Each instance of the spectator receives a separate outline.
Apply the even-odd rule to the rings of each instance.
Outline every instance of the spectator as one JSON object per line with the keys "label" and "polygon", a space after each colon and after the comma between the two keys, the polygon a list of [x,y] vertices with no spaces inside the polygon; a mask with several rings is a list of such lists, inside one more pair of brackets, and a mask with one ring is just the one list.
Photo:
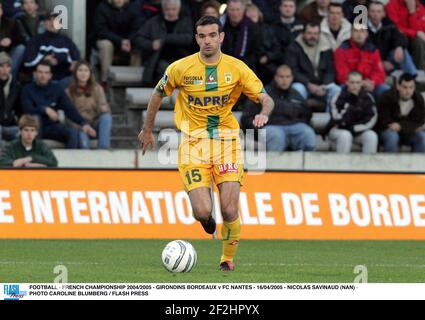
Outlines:
{"label": "spectator", "polygon": [[389,91],[382,95],[379,105],[379,128],[381,138],[385,152],[398,152],[400,144],[411,146],[414,152],[425,152],[425,104],[423,96],[416,89],[416,85],[413,77],[408,74],[403,74],[400,78],[396,89]]}
{"label": "spectator", "polygon": [[295,84],[294,82],[293,86],[305,99],[312,98],[324,102],[327,106],[327,110],[330,110],[330,103],[333,96],[341,90],[339,86],[335,84],[335,71],[332,48],[320,36],[320,24],[308,23],[305,27],[304,32],[297,38],[295,42],[291,44],[287,50],[286,61],[293,71]]}
{"label": "spectator", "polygon": [[260,32],[259,27],[254,23],[245,15],[246,9],[246,3],[242,0],[228,0],[227,5],[227,14],[224,26],[225,37],[222,46],[223,53],[233,56],[245,62],[251,69],[256,70],[256,64],[260,56],[261,45]]}
{"label": "spectator", "polygon": [[[79,146],[79,130],[83,131],[92,137],[96,137],[96,132],[84,119],[79,113],[59,84],[51,83],[52,75],[52,67],[48,62],[42,61],[37,66],[34,72],[34,82],[24,87],[21,96],[21,100],[23,113],[37,116],[41,119],[40,136],[43,139],[51,139],[63,142],[70,149],[77,149]],[[60,123],[59,110],[63,110],[67,118],[80,126],[79,129]]]}
{"label": "spectator", "polygon": [[407,49],[408,44],[407,39],[389,19],[385,17],[385,10],[384,6],[381,2],[375,1],[369,4],[369,18],[368,22],[369,32],[369,37],[371,41],[380,51],[384,67],[387,72],[393,71],[397,68],[401,68],[405,72],[413,75],[417,75],[417,70],[410,54]]}
{"label": "spectator", "polygon": [[53,80],[61,83],[60,84],[61,88],[65,89],[69,82],[71,73],[80,57],[80,53],[74,42],[68,37],[60,33],[60,29],[56,27],[55,19],[57,19],[59,14],[52,11],[49,11],[44,22],[46,31],[42,34],[35,36],[28,42],[24,59],[25,73],[30,77],[36,66],[42,61],[46,61],[52,66]]}
{"label": "spectator", "polygon": [[355,8],[358,6],[363,6],[368,7],[368,5],[370,1],[368,0],[345,0],[342,4],[344,16],[348,21],[352,24],[358,15],[360,13],[355,13]]}
{"label": "spectator", "polygon": [[[266,143],[267,151],[274,151],[281,152],[285,150],[289,147],[294,151],[314,151],[316,144],[316,136],[314,131],[308,124],[312,116],[312,112],[307,106],[305,99],[296,90],[292,88],[293,77],[292,72],[289,66],[283,65],[277,68],[274,81],[266,87],[266,90],[273,99],[275,103],[275,107],[267,125],[264,130],[260,130],[259,135],[266,135]],[[252,123],[255,115],[258,111],[258,106],[249,101],[249,105],[244,110],[245,118],[250,118],[249,122]]]}
{"label": "spectator", "polygon": [[402,33],[406,35],[411,40],[412,50],[412,56],[417,68],[420,69],[425,70],[425,6],[416,0],[390,0],[386,8],[388,16],[396,25]]}
{"label": "spectator", "polygon": [[368,154],[377,153],[379,141],[378,136],[373,130],[378,118],[374,97],[362,87],[362,76],[358,71],[350,72],[348,77],[347,86],[333,98],[331,110],[332,119],[329,125],[330,129],[329,136],[330,140],[336,142],[336,151],[339,153],[350,153],[351,151],[353,142],[362,146],[362,152]]}
{"label": "spectator", "polygon": [[221,6],[220,2],[219,2],[215,0],[211,0],[203,3],[201,10],[201,16],[207,15],[208,16],[212,16],[218,18],[220,18],[220,6]]}
{"label": "spectator", "polygon": [[46,144],[40,140],[36,140],[39,128],[39,123],[37,117],[27,115],[23,115],[19,121],[19,127],[20,137],[7,146],[0,157],[0,167],[27,168],[33,168],[54,167],[58,167],[58,161],[52,152]]}
{"label": "spectator", "polygon": [[25,50],[22,39],[20,35],[19,30],[14,20],[5,16],[4,15],[3,6],[0,1],[0,51],[5,52],[9,54],[12,60],[12,72],[14,76],[17,76],[20,67],[22,63],[23,57]]}
{"label": "spectator", "polygon": [[31,38],[37,35],[44,33],[45,29],[42,15],[39,12],[39,4],[38,0],[23,0],[22,7],[24,14],[18,17],[16,20],[21,37],[26,45]]}
{"label": "spectator", "polygon": [[141,24],[143,25],[146,21],[160,14],[161,12],[161,0],[134,0],[133,3],[133,7],[135,11],[139,16],[141,20]]}
{"label": "spectator", "polygon": [[369,92],[374,94],[376,98],[379,98],[382,93],[390,89],[388,85],[384,83],[386,77],[379,51],[374,44],[368,41],[368,31],[361,25],[354,25],[352,29],[352,35],[350,40],[346,40],[335,52],[334,57],[336,68],[337,82],[340,84],[345,84],[348,79],[348,74],[352,71],[358,71],[363,77],[363,87]]}
{"label": "spectator", "polygon": [[300,19],[304,25],[305,24],[311,22],[320,24],[328,15],[329,6],[330,4],[330,0],[316,0],[308,4],[301,10],[299,15]]}
{"label": "spectator", "polygon": [[140,64],[140,52],[135,51],[131,41],[141,26],[143,21],[134,7],[130,4],[129,0],[105,0],[99,4],[96,10],[94,20],[96,39],[96,45],[99,50],[101,70],[101,81],[103,86],[106,87],[106,83],[108,76],[108,71],[114,60],[114,54],[124,57],[130,61],[130,65],[136,66]]}
{"label": "spectator", "polygon": [[329,45],[334,51],[346,40],[350,39],[351,33],[351,25],[348,20],[344,18],[343,12],[341,4],[337,3],[331,3],[329,9],[329,13],[327,18],[322,21],[321,26],[321,36]]}
{"label": "spectator", "polygon": [[180,0],[162,0],[162,14],[156,16],[147,21],[145,25],[139,30],[134,41],[135,46],[142,51],[144,61],[143,84],[147,86],[152,86],[161,78],[169,64],[189,54],[193,39],[192,22],[188,16],[180,16],[181,4]]}
{"label": "spectator", "polygon": [[11,73],[11,68],[12,62],[9,56],[5,52],[1,52],[0,55],[0,140],[10,141],[15,139],[18,135],[17,118],[20,114],[21,109],[20,106],[20,101],[21,85]]}
{"label": "spectator", "polygon": [[3,0],[2,3],[4,11],[5,16],[11,18],[15,18],[20,16],[23,14],[22,9],[23,0]]}
{"label": "spectator", "polygon": [[[296,16],[296,0],[282,0],[281,4],[279,8],[280,12],[280,20],[275,24],[275,28],[274,33],[278,41],[280,47],[283,51],[296,39],[298,35],[302,33],[304,27],[302,23]],[[279,62],[283,63],[283,60]]]}
{"label": "spectator", "polygon": [[[103,88],[97,83],[89,63],[82,61],[77,63],[71,82],[66,91],[71,101],[85,120],[96,130],[98,138],[97,149],[109,149],[111,144],[112,115],[108,104],[106,98]],[[84,132],[80,130],[80,147],[83,149],[90,149],[90,137]]]}
{"label": "spectator", "polygon": [[271,25],[278,22],[279,20],[279,7],[281,3],[281,0],[252,0],[252,3],[256,5],[263,14],[264,19],[264,23],[267,24]]}
{"label": "spectator", "polygon": [[275,37],[272,26],[266,25],[263,21],[263,16],[261,12],[256,5],[252,4],[248,4],[247,7],[246,14],[254,23],[258,25],[260,32],[260,38],[262,42],[261,50],[259,59],[257,62],[257,69],[259,78],[261,79],[263,83],[268,83],[272,81],[277,67],[283,59],[280,47]]}

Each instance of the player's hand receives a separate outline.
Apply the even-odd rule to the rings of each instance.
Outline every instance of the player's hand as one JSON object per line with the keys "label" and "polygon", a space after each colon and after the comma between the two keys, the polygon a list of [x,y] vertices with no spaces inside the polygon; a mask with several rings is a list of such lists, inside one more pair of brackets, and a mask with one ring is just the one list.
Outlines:
{"label": "player's hand", "polygon": [[140,133],[138,137],[138,138],[140,145],[141,150],[142,148],[143,154],[144,156],[149,146],[151,150],[153,150],[155,146],[155,142],[153,134],[151,130],[143,129]]}
{"label": "player's hand", "polygon": [[261,114],[257,114],[259,115],[256,115],[254,120],[253,123],[254,127],[257,128],[261,128],[265,126],[268,122],[269,121],[269,117],[267,115]]}

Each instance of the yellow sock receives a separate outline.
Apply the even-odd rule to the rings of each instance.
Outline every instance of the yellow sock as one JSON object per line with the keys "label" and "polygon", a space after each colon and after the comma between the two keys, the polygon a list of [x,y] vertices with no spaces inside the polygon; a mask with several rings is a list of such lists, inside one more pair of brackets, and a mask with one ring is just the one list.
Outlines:
{"label": "yellow sock", "polygon": [[240,239],[241,222],[239,218],[233,222],[229,223],[224,221],[222,226],[223,248],[223,255],[221,258],[221,262],[228,261],[233,262],[233,258],[235,257],[238,247]]}

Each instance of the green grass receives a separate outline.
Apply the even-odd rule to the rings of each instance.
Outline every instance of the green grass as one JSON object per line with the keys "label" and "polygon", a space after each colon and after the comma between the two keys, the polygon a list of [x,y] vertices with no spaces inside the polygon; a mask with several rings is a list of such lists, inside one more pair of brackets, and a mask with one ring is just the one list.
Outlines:
{"label": "green grass", "polygon": [[177,282],[190,283],[199,282],[203,283],[240,282],[269,283],[300,283],[319,282],[324,283],[353,282],[357,275],[353,272],[355,265],[367,265],[369,282],[387,282],[404,283],[425,282],[425,241],[242,241],[236,261],[237,271],[232,273],[222,273],[218,271],[218,262],[221,252],[221,241],[190,241],[198,251],[198,264],[190,274],[170,274],[162,266],[160,256],[162,250],[168,240],[107,240],[83,241],[21,240],[0,240],[0,283],[51,283],[58,276],[52,272],[56,265],[65,265],[68,269],[68,281],[74,283],[94,282],[117,283],[172,283]]}

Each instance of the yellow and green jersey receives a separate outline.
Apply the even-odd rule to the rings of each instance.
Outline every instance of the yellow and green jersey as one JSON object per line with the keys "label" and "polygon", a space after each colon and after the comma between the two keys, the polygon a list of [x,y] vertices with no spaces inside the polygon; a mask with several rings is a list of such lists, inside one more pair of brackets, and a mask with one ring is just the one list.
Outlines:
{"label": "yellow and green jersey", "polygon": [[239,137],[239,124],[232,113],[232,109],[242,93],[255,102],[259,103],[259,95],[265,91],[262,83],[250,68],[243,62],[233,57],[222,54],[218,63],[213,65],[206,64],[201,58],[199,53],[197,53],[172,63],[168,68],[164,76],[157,85],[156,90],[165,96],[169,96],[173,94],[174,89],[178,89],[179,93],[175,107],[175,124],[178,129],[189,136],[197,138],[210,138],[233,139]]}

